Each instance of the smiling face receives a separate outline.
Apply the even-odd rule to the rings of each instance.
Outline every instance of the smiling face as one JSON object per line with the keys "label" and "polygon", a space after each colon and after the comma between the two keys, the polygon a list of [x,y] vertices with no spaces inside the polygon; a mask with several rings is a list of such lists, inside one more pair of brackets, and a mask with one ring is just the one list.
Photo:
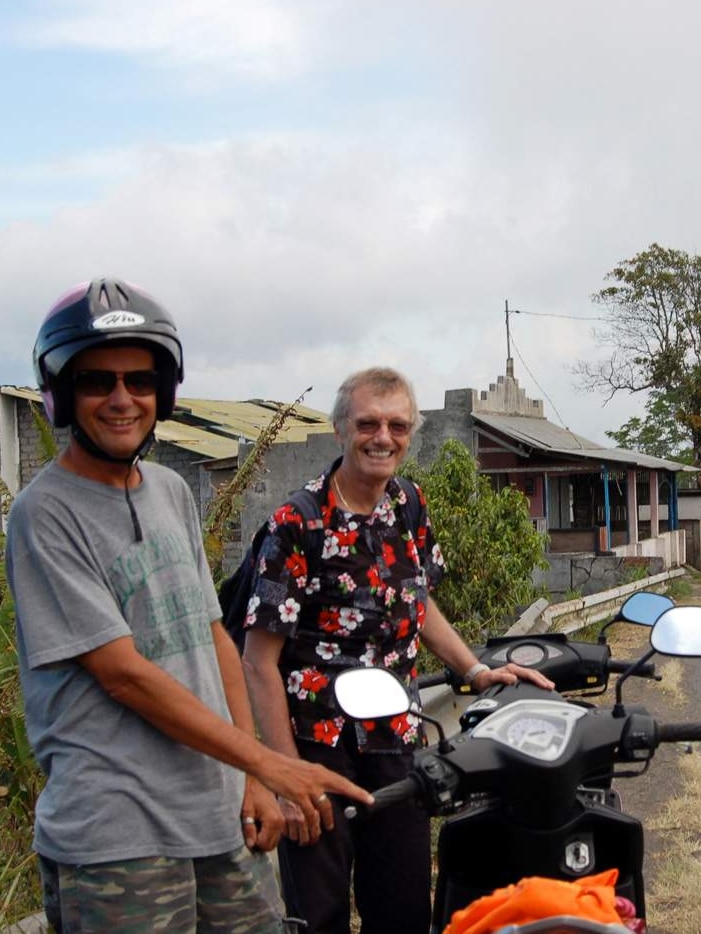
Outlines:
{"label": "smiling face", "polygon": [[[77,387],[74,391],[74,420],[101,450],[115,458],[129,458],[141,445],[155,425],[157,400],[155,389],[144,394],[132,394],[125,385],[124,375],[134,371],[153,371],[155,362],[153,353],[144,347],[104,345],[86,350],[77,355],[73,363],[73,375],[86,371],[102,370],[121,374],[107,395],[93,395],[79,391]],[[106,465],[86,452],[72,439],[71,450],[74,458],[78,457],[82,465],[92,464],[91,473],[105,471]]]}
{"label": "smiling face", "polygon": [[383,486],[395,472],[406,455],[412,436],[412,411],[410,399],[403,388],[380,394],[371,384],[361,385],[352,392],[348,418],[336,427],[336,435],[343,447],[343,474],[352,482],[369,486]]}

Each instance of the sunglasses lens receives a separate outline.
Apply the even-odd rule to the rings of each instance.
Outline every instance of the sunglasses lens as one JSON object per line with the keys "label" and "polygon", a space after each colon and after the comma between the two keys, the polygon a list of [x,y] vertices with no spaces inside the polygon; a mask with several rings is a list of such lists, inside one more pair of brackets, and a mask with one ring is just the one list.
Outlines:
{"label": "sunglasses lens", "polygon": [[159,375],[157,371],[149,370],[138,370],[125,373],[123,377],[125,387],[130,394],[137,396],[143,396],[155,393],[158,388],[159,382]]}
{"label": "sunglasses lens", "polygon": [[76,391],[82,395],[91,396],[106,396],[110,394],[116,384],[117,379],[115,372],[104,370],[87,370],[77,372],[74,376],[74,386]]}
{"label": "sunglasses lens", "polygon": [[86,396],[99,397],[106,397],[112,393],[120,377],[126,389],[132,396],[146,396],[155,393],[159,384],[159,375],[157,371],[151,370],[139,370],[129,371],[121,374],[113,371],[96,369],[79,371],[74,375],[74,385],[76,392]]}
{"label": "sunglasses lens", "polygon": [[[355,423],[356,430],[361,434],[366,435],[374,435],[379,431],[383,423],[380,419],[358,419]],[[402,437],[408,435],[411,429],[411,424],[401,420],[393,420],[386,423],[390,434],[396,437]]]}

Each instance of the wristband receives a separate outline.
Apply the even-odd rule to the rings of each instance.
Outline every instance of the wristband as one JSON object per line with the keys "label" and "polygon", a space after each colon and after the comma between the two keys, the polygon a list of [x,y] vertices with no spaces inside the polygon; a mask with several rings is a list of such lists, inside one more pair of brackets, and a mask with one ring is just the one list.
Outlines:
{"label": "wristband", "polygon": [[490,669],[488,665],[478,662],[471,667],[468,671],[464,673],[463,678],[464,683],[471,685],[478,674],[484,671],[489,671]]}

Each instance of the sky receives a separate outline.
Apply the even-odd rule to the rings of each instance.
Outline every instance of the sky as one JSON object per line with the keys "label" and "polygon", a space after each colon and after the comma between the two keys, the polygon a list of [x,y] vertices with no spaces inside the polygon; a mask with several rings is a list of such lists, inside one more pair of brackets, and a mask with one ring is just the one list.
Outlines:
{"label": "sky", "polygon": [[530,398],[544,399],[547,418],[599,443],[644,407],[641,396],[584,393],[572,367],[611,355],[594,337],[605,311],[590,300],[614,265],[655,243],[693,253],[700,252],[701,4],[689,0],[303,0],[0,0],[0,385],[35,385],[30,353],[40,321],[56,299],[78,282],[109,274],[141,285],[173,313],[184,341],[186,378],[180,393],[188,397],[292,401],[308,388],[304,404],[329,412],[337,387],[350,372],[376,364],[396,366],[413,381],[421,409],[442,408],[446,389],[488,389],[507,368],[506,302],[515,376]]}

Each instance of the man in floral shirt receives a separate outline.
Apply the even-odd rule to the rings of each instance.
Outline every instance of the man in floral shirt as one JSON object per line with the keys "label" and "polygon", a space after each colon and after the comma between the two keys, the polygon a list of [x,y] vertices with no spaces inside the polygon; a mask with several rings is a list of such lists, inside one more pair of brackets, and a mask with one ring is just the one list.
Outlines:
{"label": "man in floral shirt", "polygon": [[[549,688],[553,685],[537,673],[511,665],[493,671],[480,664],[428,595],[443,576],[443,557],[433,537],[423,495],[416,487],[420,507],[418,523],[412,523],[406,492],[394,476],[421,421],[411,384],[395,370],[375,368],[351,375],[339,389],[332,416],[343,456],[306,487],[318,496],[324,534],[322,557],[313,563],[310,576],[300,513],[287,503],[269,519],[270,532],[261,549],[253,595],[248,606],[244,660],[253,706],[264,741],[280,752],[323,764],[372,790],[404,777],[411,766],[412,753],[421,736],[419,719],[409,713],[388,720],[347,722],[334,702],[333,677],[348,667],[377,666],[391,669],[418,698],[415,661],[420,641],[445,663],[481,689],[492,683],[527,677]],[[280,865],[288,911],[307,920],[310,934],[349,934],[351,873],[363,934],[427,934],[430,922],[430,835],[427,814],[411,802],[381,811],[366,821],[347,822],[340,803],[334,802],[336,830],[322,833],[317,821],[308,822],[294,803],[281,801],[288,836],[280,843]]]}

